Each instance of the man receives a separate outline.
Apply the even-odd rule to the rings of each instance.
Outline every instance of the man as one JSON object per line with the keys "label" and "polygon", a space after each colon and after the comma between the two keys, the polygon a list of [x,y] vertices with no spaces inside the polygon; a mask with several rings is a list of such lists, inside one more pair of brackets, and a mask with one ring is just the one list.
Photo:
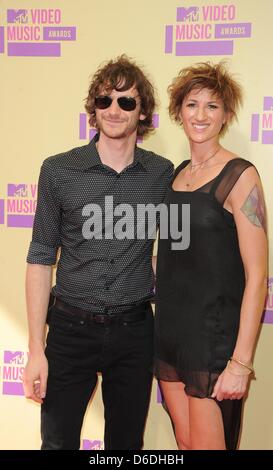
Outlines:
{"label": "man", "polygon": [[[42,449],[79,449],[81,427],[86,408],[96,386],[98,372],[102,373],[102,393],[105,410],[105,450],[140,449],[143,444],[143,434],[149,403],[152,379],[153,331],[153,318],[150,303],[153,287],[153,276],[151,264],[153,241],[143,229],[146,220],[136,218],[140,205],[152,204],[156,206],[162,202],[174,168],[169,160],[136,147],[136,139],[152,130],[152,116],[155,104],[153,87],[140,68],[124,55],[98,69],[92,80],[86,103],[86,109],[90,117],[89,123],[98,129],[98,136],[87,145],[47,159],[43,163],[39,179],[38,200],[32,239],[27,260],[26,290],[29,327],[29,357],[24,376],[25,395],[42,405],[41,419]],[[55,285],[50,296],[52,267],[56,262],[59,247],[60,251]],[[49,297],[50,305],[48,318],[49,330],[44,351],[44,339]],[[121,217],[127,207],[131,208],[125,219]]]}

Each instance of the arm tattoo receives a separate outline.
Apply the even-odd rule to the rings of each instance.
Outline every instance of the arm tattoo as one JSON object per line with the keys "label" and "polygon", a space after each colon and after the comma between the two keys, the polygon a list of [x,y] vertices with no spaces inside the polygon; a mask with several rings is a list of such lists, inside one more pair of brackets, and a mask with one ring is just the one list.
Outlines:
{"label": "arm tattoo", "polygon": [[258,186],[256,184],[252,189],[241,208],[241,210],[252,224],[258,227],[262,227],[266,233],[266,225],[265,206],[263,196]]}

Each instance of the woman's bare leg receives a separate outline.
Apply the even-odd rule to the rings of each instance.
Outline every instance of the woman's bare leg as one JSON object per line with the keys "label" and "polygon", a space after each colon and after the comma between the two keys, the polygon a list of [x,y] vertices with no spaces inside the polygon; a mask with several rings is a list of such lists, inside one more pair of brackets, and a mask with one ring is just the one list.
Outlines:
{"label": "woman's bare leg", "polygon": [[160,385],[164,398],[167,407],[173,423],[178,448],[182,450],[225,450],[226,448],[222,416],[220,408],[214,400],[207,398],[197,398],[186,395],[184,389],[185,385],[181,382],[174,382],[160,381]]}
{"label": "woman's bare leg", "polygon": [[189,450],[190,448],[189,410],[189,397],[185,393],[184,388],[184,384],[181,382],[174,382],[160,381],[160,385],[164,398],[167,407],[173,423],[174,427],[177,444],[179,449],[184,450]]}
{"label": "woman's bare leg", "polygon": [[191,448],[197,450],[225,450],[226,448],[224,433],[224,429],[221,411],[214,399],[189,397],[189,410],[190,436]]}

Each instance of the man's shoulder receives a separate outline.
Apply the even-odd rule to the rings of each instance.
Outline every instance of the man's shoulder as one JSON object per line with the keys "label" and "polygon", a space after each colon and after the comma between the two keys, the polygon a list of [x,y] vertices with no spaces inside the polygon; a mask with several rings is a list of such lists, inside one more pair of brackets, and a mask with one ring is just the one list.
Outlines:
{"label": "man's shoulder", "polygon": [[67,151],[53,155],[48,157],[44,160],[43,165],[49,166],[53,168],[81,168],[83,163],[84,157],[90,158],[90,149],[89,144],[82,146],[73,148]]}
{"label": "man's shoulder", "polygon": [[152,151],[143,149],[141,147],[141,158],[144,164],[150,168],[152,169],[155,168],[163,168],[161,169],[173,168],[173,163],[167,158]]}

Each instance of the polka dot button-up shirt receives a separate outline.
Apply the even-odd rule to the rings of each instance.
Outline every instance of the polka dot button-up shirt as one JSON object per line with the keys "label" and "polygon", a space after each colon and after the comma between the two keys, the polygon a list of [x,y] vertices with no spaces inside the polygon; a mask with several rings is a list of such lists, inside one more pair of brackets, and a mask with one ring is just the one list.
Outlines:
{"label": "polka dot button-up shirt", "polygon": [[[53,294],[58,298],[74,306],[100,313],[113,310],[117,307],[130,306],[153,296],[153,277],[151,261],[154,239],[149,236],[146,228],[140,237],[136,235],[147,222],[144,214],[143,220],[137,218],[138,205],[152,204],[156,206],[163,202],[165,193],[173,172],[173,166],[170,161],[149,151],[136,147],[133,163],[119,173],[102,163],[96,148],[96,137],[89,144],[46,159],[43,163],[40,174],[38,188],[38,198],[32,237],[27,259],[28,263],[51,265],[56,264],[58,251],[60,255],[57,263],[56,284],[53,288]],[[123,238],[123,230],[127,229],[127,237]]]}

